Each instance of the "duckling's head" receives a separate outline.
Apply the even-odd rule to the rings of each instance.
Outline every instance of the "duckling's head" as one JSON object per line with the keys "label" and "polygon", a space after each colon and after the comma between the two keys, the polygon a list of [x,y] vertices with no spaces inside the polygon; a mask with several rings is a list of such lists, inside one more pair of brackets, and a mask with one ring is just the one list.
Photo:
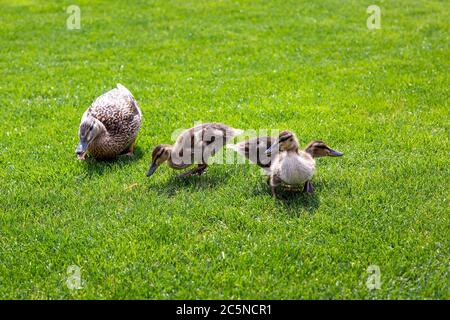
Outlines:
{"label": "duckling's head", "polygon": [[336,157],[341,156],[344,154],[343,153],[332,149],[325,143],[324,142],[319,140],[315,140],[315,141],[310,142],[306,148],[305,147],[305,152],[309,153],[312,157],[323,157],[327,156]]}
{"label": "duckling's head", "polygon": [[86,155],[89,144],[99,136],[104,130],[103,124],[98,120],[91,116],[86,116],[82,121],[80,125],[78,135],[80,140],[78,145],[76,149],[77,158],[80,160],[84,160]]}
{"label": "duckling's head", "polygon": [[270,154],[275,153],[278,151],[294,151],[298,150],[298,141],[294,133],[293,133],[289,131],[284,131],[280,133],[278,137],[269,149],[267,149],[265,153],[269,155]]}
{"label": "duckling's head", "polygon": [[157,168],[171,157],[172,146],[167,144],[161,144],[157,146],[153,149],[152,156],[152,162],[150,167],[146,175],[149,177],[155,172]]}

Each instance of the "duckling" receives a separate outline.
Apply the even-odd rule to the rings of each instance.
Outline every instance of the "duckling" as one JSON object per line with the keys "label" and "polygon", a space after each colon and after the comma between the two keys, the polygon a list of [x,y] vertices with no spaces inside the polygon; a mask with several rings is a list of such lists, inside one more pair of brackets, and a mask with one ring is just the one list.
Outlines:
{"label": "duckling", "polygon": [[297,138],[292,132],[285,131],[280,133],[279,138],[267,137],[259,137],[247,140],[237,144],[226,146],[242,154],[252,162],[261,167],[269,178],[268,182],[272,188],[272,195],[276,198],[276,188],[281,185],[291,188],[295,188],[296,186],[303,185],[303,191],[310,193],[314,191],[312,184],[310,181],[315,171],[315,162],[314,158],[328,156],[336,157],[344,154],[332,149],[322,141],[318,140],[310,142],[304,150],[299,150],[299,146]]}
{"label": "duckling", "polygon": [[226,147],[235,151],[238,153],[243,155],[253,163],[258,165],[260,167],[265,171],[266,175],[270,175],[270,168],[272,161],[273,156],[274,158],[274,153],[270,154],[266,154],[266,150],[268,150],[272,145],[275,142],[276,138],[268,136],[261,136],[246,140],[236,144],[227,144]]}
{"label": "duckling", "polygon": [[76,149],[77,158],[84,161],[88,152],[94,159],[101,160],[112,159],[122,154],[133,155],[134,151],[134,145],[142,120],[142,113],[136,101],[130,91],[120,84],[117,84],[117,88],[111,90],[98,97],[85,112],[82,117],[78,133],[80,141]]}
{"label": "duckling", "polygon": [[152,162],[147,174],[148,177],[152,175],[160,165],[167,161],[170,168],[178,170],[187,168],[194,164],[198,165],[197,167],[177,176],[181,178],[193,175],[202,175],[208,166],[208,158],[214,155],[220,149],[231,139],[236,136],[241,134],[243,130],[232,128],[221,123],[205,123],[193,127],[182,132],[178,137],[174,145],[165,144],[161,144],[155,147],[152,153]]}

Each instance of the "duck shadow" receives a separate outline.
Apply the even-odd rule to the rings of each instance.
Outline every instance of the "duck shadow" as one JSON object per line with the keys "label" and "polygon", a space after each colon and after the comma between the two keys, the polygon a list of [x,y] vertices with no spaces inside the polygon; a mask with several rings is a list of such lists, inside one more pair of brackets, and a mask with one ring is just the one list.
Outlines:
{"label": "duck shadow", "polygon": [[302,212],[306,211],[307,213],[311,215],[319,208],[320,204],[320,199],[315,192],[313,193],[304,193],[300,191],[286,191],[281,194],[279,200],[283,205],[288,214],[295,216],[299,216]]}
{"label": "duck shadow", "polygon": [[188,177],[182,178],[178,178],[176,173],[174,176],[172,173],[169,179],[163,182],[159,182],[150,184],[149,188],[154,191],[161,195],[169,197],[177,196],[175,195],[181,190],[189,190],[189,192],[204,192],[208,190],[212,190],[224,184],[228,181],[229,177],[228,173],[220,172],[209,172],[209,170],[200,176],[195,175]]}
{"label": "duck shadow", "polygon": [[[317,196],[317,191],[322,189],[322,185],[319,181],[314,183],[315,192],[311,193],[304,193],[301,189],[297,190],[291,190],[280,187],[277,190],[278,198],[273,200],[276,201],[283,206],[283,207],[289,215],[299,216],[305,211],[311,215],[319,208],[320,204],[320,199],[318,195]],[[267,195],[271,195],[271,190],[270,185],[264,184],[264,186],[259,185],[255,190],[253,194],[256,196]]]}
{"label": "duck shadow", "polygon": [[143,157],[144,153],[140,147],[136,147],[133,156],[121,155],[114,159],[108,160],[96,160],[90,156],[83,162],[88,176],[99,175],[103,175],[108,172],[112,169],[119,169],[123,167],[131,164],[137,161]]}

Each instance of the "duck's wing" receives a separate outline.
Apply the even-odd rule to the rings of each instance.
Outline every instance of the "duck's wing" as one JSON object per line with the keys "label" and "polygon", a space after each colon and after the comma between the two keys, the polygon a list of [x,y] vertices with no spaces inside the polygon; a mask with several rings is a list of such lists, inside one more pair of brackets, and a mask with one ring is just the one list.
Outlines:
{"label": "duck's wing", "polygon": [[243,133],[244,131],[240,129],[233,128],[221,123],[205,123],[194,128],[198,137],[204,142],[209,143],[207,142],[212,142],[216,141],[220,139],[225,143],[231,139]]}
{"label": "duck's wing", "polygon": [[139,115],[140,118],[142,118],[142,113],[137,103],[137,102],[132,94],[126,87],[119,83],[117,85],[117,89],[119,89],[122,93],[124,95],[129,98],[129,106],[131,109],[133,114],[138,115]]}
{"label": "duck's wing", "polygon": [[228,141],[234,137],[238,135],[243,133],[243,130],[232,128],[223,124],[219,123],[203,123],[186,130],[182,132],[177,140],[177,144],[185,148],[202,148],[206,146],[210,146],[212,144],[222,147]]}
{"label": "duck's wing", "polygon": [[211,156],[213,155],[226,144],[229,140],[243,132],[243,130],[232,128],[220,123],[203,123],[183,131],[178,137],[173,149],[172,153],[186,155],[186,153],[191,154],[193,159],[198,162],[205,161]]}
{"label": "duck's wing", "polygon": [[270,168],[274,155],[272,154],[267,155],[265,152],[274,142],[276,138],[271,137],[267,136],[262,136],[246,140],[236,144],[228,144],[227,148],[231,149],[246,157],[252,163],[256,164],[262,168]]}
{"label": "duck's wing", "polygon": [[204,125],[201,134],[199,134],[199,140],[201,140],[201,145],[204,149],[207,156],[214,154],[225,145],[233,138],[243,133],[243,130],[238,129],[230,127],[221,123],[209,123]]}
{"label": "duck's wing", "polygon": [[132,94],[122,85],[118,84],[118,87],[107,92],[97,98],[91,105],[88,110],[88,113],[103,123],[109,133],[113,135],[127,134],[136,130],[140,127],[141,119],[142,114]]}

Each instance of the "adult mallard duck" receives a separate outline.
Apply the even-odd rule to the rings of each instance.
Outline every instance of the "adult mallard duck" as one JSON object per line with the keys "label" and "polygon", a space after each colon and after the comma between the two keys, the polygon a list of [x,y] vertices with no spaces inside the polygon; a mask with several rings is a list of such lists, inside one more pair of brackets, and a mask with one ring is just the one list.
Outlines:
{"label": "adult mallard duck", "polygon": [[229,140],[243,132],[242,130],[233,128],[220,123],[205,123],[193,127],[182,132],[178,137],[174,145],[165,144],[161,144],[155,147],[152,153],[152,161],[146,176],[151,176],[162,163],[166,162],[173,169],[179,170],[187,168],[194,164],[199,166],[186,172],[177,177],[185,177],[193,175],[202,175],[208,166],[208,158],[213,155],[226,144]]}
{"label": "adult mallard duck", "polygon": [[284,131],[279,134],[278,138],[270,137],[258,137],[244,141],[235,145],[226,146],[242,154],[252,162],[263,168],[269,179],[268,181],[272,188],[272,194],[276,198],[276,188],[281,185],[291,188],[299,186],[303,186],[303,191],[309,193],[314,191],[313,187],[310,181],[315,171],[315,158],[320,157],[329,156],[336,157],[344,154],[332,149],[322,141],[316,140],[309,143],[304,150],[299,150],[299,143],[294,133],[288,131]]}
{"label": "adult mallard duck", "polygon": [[111,90],[102,95],[95,100],[82,116],[78,134],[80,140],[76,149],[76,153],[79,160],[84,160],[87,152],[96,159],[101,160],[114,158],[122,154],[132,155],[134,152],[134,143],[142,121],[142,114],[136,101],[130,91],[120,84],[117,84],[117,88]]}

